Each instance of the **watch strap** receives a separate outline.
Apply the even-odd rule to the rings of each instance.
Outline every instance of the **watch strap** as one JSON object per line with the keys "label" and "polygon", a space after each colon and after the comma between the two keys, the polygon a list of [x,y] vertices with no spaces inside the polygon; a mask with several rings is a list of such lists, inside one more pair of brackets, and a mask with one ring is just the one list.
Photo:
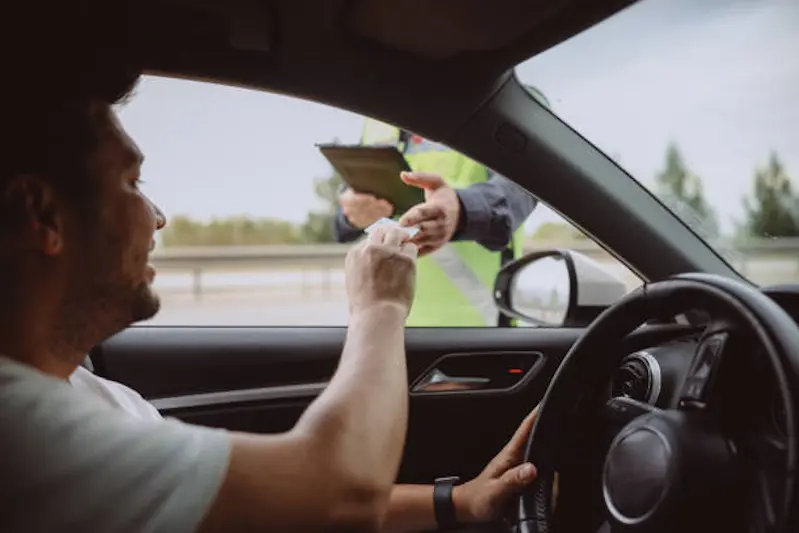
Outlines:
{"label": "watch strap", "polygon": [[454,529],[457,525],[457,521],[454,504],[452,496],[453,492],[453,487],[461,481],[458,477],[447,477],[436,479],[434,484],[433,495],[434,510],[437,524],[439,530],[444,531]]}

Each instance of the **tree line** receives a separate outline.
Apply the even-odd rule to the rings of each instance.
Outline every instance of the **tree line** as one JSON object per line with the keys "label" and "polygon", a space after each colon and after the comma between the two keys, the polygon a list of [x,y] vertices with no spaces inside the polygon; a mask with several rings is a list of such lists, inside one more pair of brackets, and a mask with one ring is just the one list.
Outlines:
{"label": "tree line", "polygon": [[[736,222],[735,237],[750,238],[779,237],[799,237],[799,198],[782,162],[776,153],[772,152],[763,166],[755,169],[750,193],[743,199],[744,217]],[[706,199],[701,178],[689,169],[677,145],[673,143],[667,147],[664,169],[656,176],[654,192],[659,198],[705,238],[717,238],[719,234],[718,214]]]}
{"label": "tree line", "polygon": [[334,242],[332,227],[337,208],[337,198],[342,186],[342,181],[339,175],[335,173],[330,177],[314,180],[314,188],[316,196],[322,205],[319,209],[309,211],[304,222],[299,224],[277,218],[259,218],[240,216],[213,219],[208,222],[195,220],[185,215],[170,216],[168,226],[161,232],[162,246],[167,247],[226,246],[250,246],[288,244],[309,244]]}
{"label": "tree line", "polygon": [[[312,244],[333,242],[332,224],[337,210],[337,199],[342,186],[341,176],[334,172],[330,176],[315,179],[313,185],[320,208],[309,211],[304,222],[298,224],[279,219],[240,216],[214,219],[208,222],[198,221],[184,215],[173,216],[162,234],[162,244],[166,247],[205,246],[244,246],[286,244]],[[771,153],[764,165],[754,171],[751,192],[743,199],[744,219],[736,222],[736,237],[799,237],[799,198],[777,153]],[[713,239],[719,237],[719,223],[716,211],[706,198],[701,177],[690,170],[676,142],[667,146],[663,168],[655,177],[654,194],[705,238]],[[583,234],[568,224],[549,222],[541,225],[532,237],[537,239],[584,238]]]}

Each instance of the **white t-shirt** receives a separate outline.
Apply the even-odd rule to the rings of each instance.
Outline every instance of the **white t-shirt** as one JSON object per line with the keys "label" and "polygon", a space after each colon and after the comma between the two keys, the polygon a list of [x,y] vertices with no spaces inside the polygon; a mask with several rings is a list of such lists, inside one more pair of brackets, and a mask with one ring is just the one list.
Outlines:
{"label": "white t-shirt", "polygon": [[69,379],[70,383],[75,387],[95,395],[100,399],[110,405],[142,420],[155,420],[162,419],[161,415],[153,405],[144,399],[132,389],[119,383],[97,376],[82,366],[78,366]]}
{"label": "white t-shirt", "polygon": [[[129,389],[98,378],[85,380],[85,375],[72,376],[79,386],[52,377],[5,357],[0,357],[0,529],[4,533],[162,533],[190,533],[195,531],[214,499],[225,475],[229,456],[229,440],[225,431],[188,425],[175,420],[153,419],[138,403],[131,416],[120,414],[120,407],[127,411],[125,400],[146,402]],[[86,383],[93,392],[85,390],[80,383]]]}

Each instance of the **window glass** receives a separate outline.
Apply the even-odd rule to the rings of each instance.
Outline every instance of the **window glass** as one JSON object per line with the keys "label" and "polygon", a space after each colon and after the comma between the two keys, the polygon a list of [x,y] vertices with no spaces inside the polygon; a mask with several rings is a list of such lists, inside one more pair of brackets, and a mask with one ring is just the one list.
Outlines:
{"label": "window glass", "polygon": [[[134,98],[119,110],[122,123],[146,155],[142,189],[167,214],[168,224],[158,235],[153,260],[158,272],[154,283],[163,303],[160,313],[144,325],[344,326],[348,322],[343,270],[344,258],[349,244],[336,242],[333,227],[343,183],[315,145],[321,143],[357,144],[361,139],[365,118],[346,111],[290,97],[206,83],[158,77],[144,77]],[[435,267],[427,267],[419,294],[414,312],[420,312],[411,326],[478,326],[474,307]],[[586,238],[582,238],[544,206],[539,206],[520,229],[519,242],[528,249],[543,246],[574,246],[620,272],[633,286],[638,280]],[[496,264],[492,273],[484,268],[482,252],[460,247],[457,252],[467,256],[466,265],[475,271],[490,301],[493,278],[499,264],[499,252],[493,253]],[[448,149],[411,136],[406,154],[427,156],[443,153]],[[483,326],[496,326],[487,320]]]}
{"label": "window glass", "polygon": [[794,0],[710,0],[642,0],[603,22],[516,67],[520,81],[536,85],[548,95],[555,113],[615,160],[658,197],[745,276],[760,284],[799,282],[799,107],[796,102],[799,85],[799,3]]}

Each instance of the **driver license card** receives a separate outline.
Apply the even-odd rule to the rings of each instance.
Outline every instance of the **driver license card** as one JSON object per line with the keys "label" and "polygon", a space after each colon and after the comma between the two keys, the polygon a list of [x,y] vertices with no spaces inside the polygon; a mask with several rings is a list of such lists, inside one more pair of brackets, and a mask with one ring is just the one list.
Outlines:
{"label": "driver license card", "polygon": [[386,218],[381,218],[371,225],[364,230],[368,234],[372,232],[375,229],[379,227],[389,226],[398,228],[408,233],[409,237],[412,238],[419,232],[419,228],[415,227],[406,227],[402,226],[396,221],[392,219]]}

